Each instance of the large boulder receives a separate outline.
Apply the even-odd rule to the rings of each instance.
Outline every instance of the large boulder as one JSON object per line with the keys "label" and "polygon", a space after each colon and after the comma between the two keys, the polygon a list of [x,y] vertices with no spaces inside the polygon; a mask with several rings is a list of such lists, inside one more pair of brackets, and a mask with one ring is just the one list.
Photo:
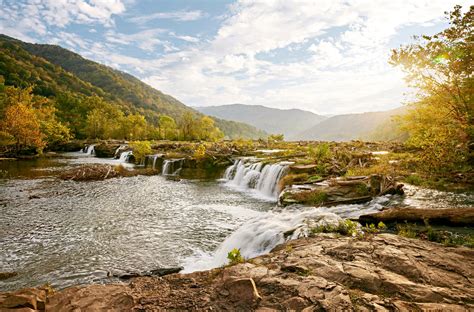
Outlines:
{"label": "large boulder", "polygon": [[117,150],[121,145],[116,143],[107,143],[103,142],[95,145],[95,155],[96,157],[105,158],[114,158]]}
{"label": "large boulder", "polygon": [[366,176],[330,179],[326,181],[309,184],[297,185],[292,185],[285,188],[279,196],[279,204],[283,206],[294,204],[300,204],[314,206],[330,206],[342,204],[350,204],[363,203],[372,200],[375,196],[379,196],[387,194],[403,194],[403,185],[395,182],[393,178],[381,175]]}

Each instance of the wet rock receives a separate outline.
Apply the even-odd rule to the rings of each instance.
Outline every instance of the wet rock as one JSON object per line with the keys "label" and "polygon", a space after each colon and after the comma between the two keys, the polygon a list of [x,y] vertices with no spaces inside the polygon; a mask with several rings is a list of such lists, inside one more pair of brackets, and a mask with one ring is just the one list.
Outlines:
{"label": "wet rock", "polygon": [[474,208],[460,208],[438,209],[403,208],[391,208],[376,213],[359,216],[359,221],[362,223],[377,223],[381,221],[385,223],[402,223],[406,222],[424,224],[426,220],[432,225],[463,226],[474,226]]}
{"label": "wet rock", "polygon": [[130,273],[116,274],[112,274],[112,276],[117,277],[123,280],[127,280],[138,277],[149,276],[158,276],[160,277],[165,276],[171,274],[178,273],[184,269],[183,267],[174,267],[170,268],[161,268],[149,271],[138,273]]}
{"label": "wet rock", "polygon": [[19,274],[16,272],[0,272],[0,281],[3,280],[5,280],[16,276]]}

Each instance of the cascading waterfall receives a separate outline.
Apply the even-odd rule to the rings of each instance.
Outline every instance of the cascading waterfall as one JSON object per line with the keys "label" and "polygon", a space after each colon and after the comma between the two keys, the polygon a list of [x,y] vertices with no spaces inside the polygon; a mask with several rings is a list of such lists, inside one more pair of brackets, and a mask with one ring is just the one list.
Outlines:
{"label": "cascading waterfall", "polygon": [[227,168],[225,172],[224,177],[228,182],[229,185],[236,186],[243,189],[255,189],[262,195],[268,198],[276,199],[278,195],[278,181],[287,173],[289,162],[284,162],[264,165],[260,162],[245,162],[245,160],[236,160],[233,165]]}
{"label": "cascading waterfall", "polygon": [[119,161],[123,163],[124,163],[128,162],[130,157],[133,153],[132,151],[124,151],[126,152],[122,152],[120,155]]}
{"label": "cascading waterfall", "polygon": [[341,218],[323,208],[314,208],[303,210],[300,208],[295,210],[286,210],[282,212],[277,212],[271,211],[263,213],[259,216],[245,223],[225,240],[218,248],[213,255],[208,255],[206,258],[199,254],[199,259],[189,259],[185,265],[185,271],[189,272],[208,269],[220,266],[228,263],[227,255],[229,251],[235,248],[239,249],[244,258],[252,258],[269,252],[277,245],[289,240],[307,236],[309,231],[309,225],[313,227],[324,224],[338,224]]}
{"label": "cascading waterfall", "polygon": [[169,160],[164,160],[162,168],[162,175],[177,175],[181,169],[182,167],[183,159],[167,159]]}
{"label": "cascading waterfall", "polygon": [[95,144],[93,144],[85,146],[82,150],[82,152],[87,154],[88,155],[94,155],[95,153]]}

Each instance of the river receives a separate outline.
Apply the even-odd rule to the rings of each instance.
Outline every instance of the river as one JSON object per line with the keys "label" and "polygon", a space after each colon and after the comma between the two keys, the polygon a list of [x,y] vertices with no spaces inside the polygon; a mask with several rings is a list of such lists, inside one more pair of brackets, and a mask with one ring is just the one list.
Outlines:
{"label": "river", "polygon": [[[0,291],[36,286],[49,283],[54,287],[61,289],[72,285],[116,281],[107,277],[108,273],[140,272],[163,267],[184,266],[186,272],[205,269],[225,264],[227,252],[233,248],[240,248],[244,256],[249,257],[267,252],[277,244],[283,241],[283,232],[300,224],[307,218],[323,215],[330,217],[351,217],[380,209],[384,206],[397,205],[421,206],[429,204],[459,206],[472,203],[472,197],[460,200],[458,195],[449,196],[445,193],[427,193],[411,187],[407,197],[385,196],[363,205],[349,205],[330,208],[298,208],[282,210],[274,209],[276,200],[267,193],[260,196],[253,190],[247,190],[232,181],[171,180],[159,175],[109,179],[104,181],[86,182],[64,181],[51,177],[51,173],[79,163],[106,162],[117,164],[118,160],[106,160],[75,153],[62,158],[27,161],[0,161],[0,170],[8,179],[0,179],[0,271],[18,271],[18,276],[0,282]],[[442,202],[433,200],[433,196],[443,198]]]}

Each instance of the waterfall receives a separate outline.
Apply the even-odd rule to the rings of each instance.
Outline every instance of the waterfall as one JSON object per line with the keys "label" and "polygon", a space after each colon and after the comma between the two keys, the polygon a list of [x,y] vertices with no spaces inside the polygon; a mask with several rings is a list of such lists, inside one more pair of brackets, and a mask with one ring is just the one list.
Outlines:
{"label": "waterfall", "polygon": [[271,196],[278,197],[278,183],[281,178],[286,174],[288,169],[288,165],[283,163],[268,165],[264,167],[259,179],[258,178],[258,183],[256,187],[261,193],[267,196]]}
{"label": "waterfall", "polygon": [[95,153],[95,144],[93,144],[85,146],[82,150],[82,152],[87,154],[88,155],[94,155]]}
{"label": "waterfall", "polygon": [[115,158],[117,159],[120,158],[121,154],[121,152],[125,149],[129,147],[126,145],[121,145],[115,150],[114,157]]}
{"label": "waterfall", "polygon": [[152,169],[155,170],[156,162],[158,158],[158,155],[153,155],[153,162]]}
{"label": "waterfall", "polygon": [[255,189],[260,194],[267,198],[271,198],[275,200],[278,196],[278,181],[287,173],[289,162],[284,162],[264,165],[260,162],[246,162],[242,160],[236,160],[233,165],[227,168],[224,175],[224,179],[228,181],[228,185],[232,186],[236,186],[242,189]]}
{"label": "waterfall", "polygon": [[124,163],[128,162],[130,157],[133,153],[132,151],[125,151],[120,154],[119,161],[123,163]]}
{"label": "waterfall", "polygon": [[185,265],[185,271],[189,272],[208,269],[228,264],[227,253],[235,248],[239,249],[244,258],[252,258],[270,252],[275,246],[289,240],[307,236],[309,231],[309,228],[324,224],[338,224],[341,218],[323,208],[312,208],[304,210],[298,208],[294,210],[289,209],[281,212],[276,212],[272,211],[261,213],[261,215],[248,221],[229,236],[225,240],[212,255],[198,255],[198,259],[189,259]]}
{"label": "waterfall", "polygon": [[183,159],[166,159],[168,160],[164,160],[162,168],[162,175],[177,175],[181,169],[182,167]]}

